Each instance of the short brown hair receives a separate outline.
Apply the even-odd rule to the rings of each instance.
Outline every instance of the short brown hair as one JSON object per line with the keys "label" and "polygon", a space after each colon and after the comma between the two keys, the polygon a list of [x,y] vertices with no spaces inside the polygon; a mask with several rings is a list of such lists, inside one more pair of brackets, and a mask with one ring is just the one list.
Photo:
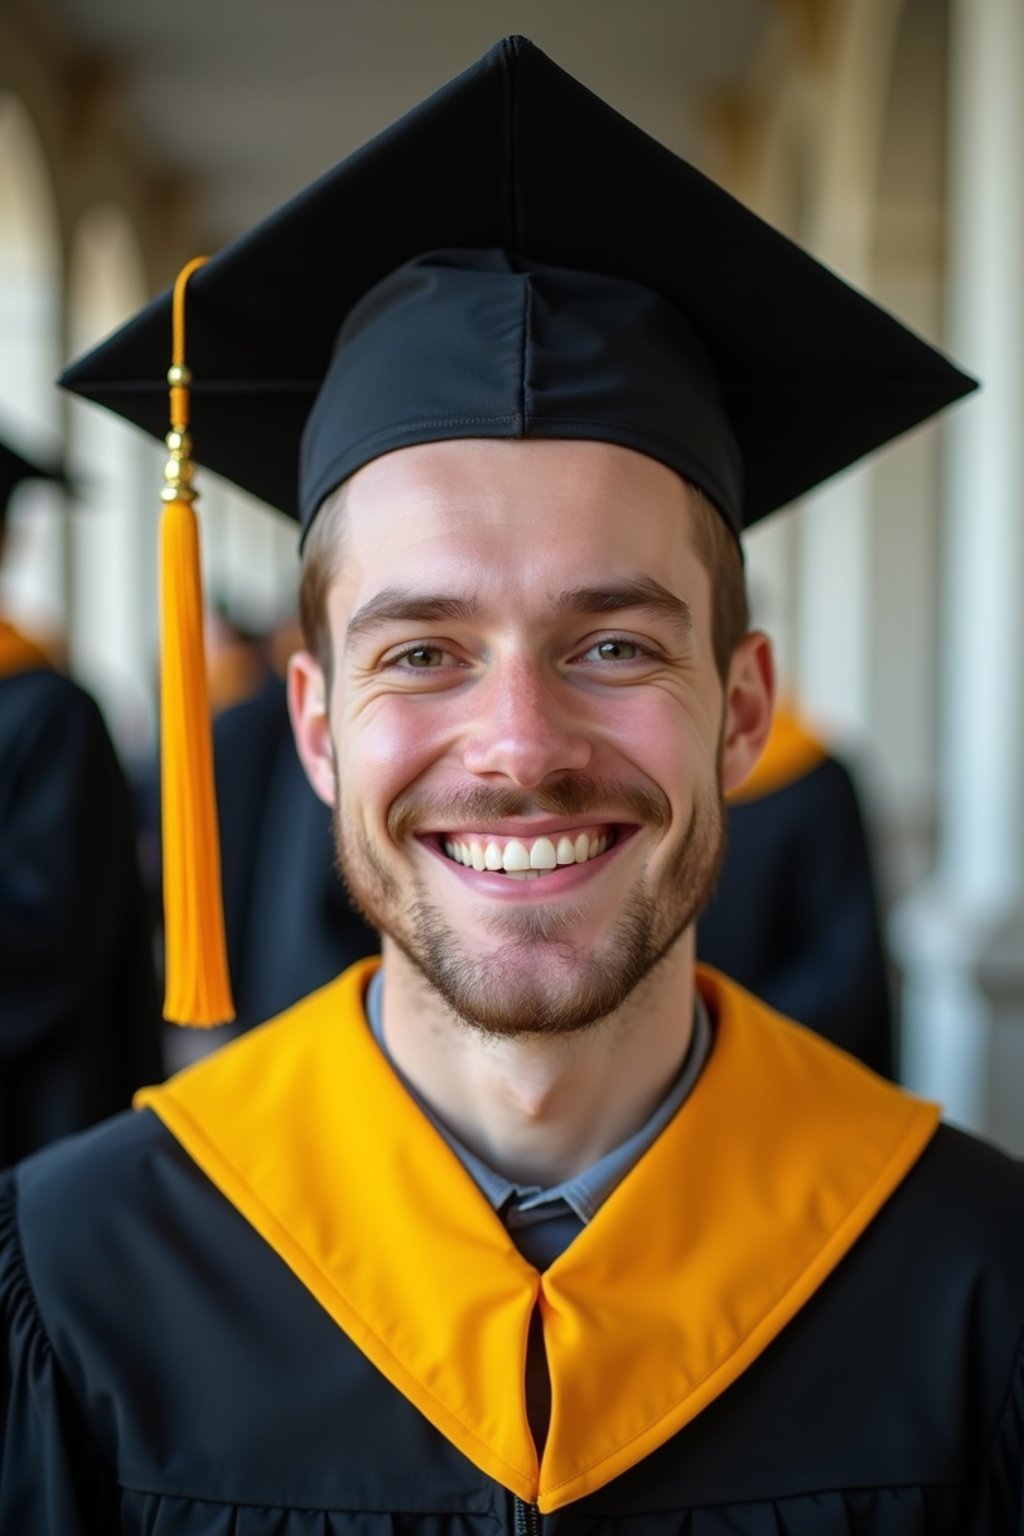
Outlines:
{"label": "short brown hair", "polygon": [[313,521],[302,548],[298,603],[300,624],[305,648],[314,656],[330,681],[333,669],[333,657],[327,607],[329,593],[340,567],[343,540],[342,515],[346,487],[342,485],[328,496],[321,505]]}
{"label": "short brown hair", "polygon": [[745,567],[739,542],[723,517],[699,488],[690,485],[692,543],[694,551],[710,577],[712,592],[712,644],[716,668],[723,685],[726,681],[732,654],[750,629],[750,616]]}
{"label": "short brown hair", "polygon": [[[710,576],[712,588],[712,644],[716,668],[724,685],[732,655],[749,629],[749,609],[744,564],[738,541],[714,506],[700,490],[691,486],[692,542],[695,552]],[[303,548],[299,595],[299,614],[304,643],[330,679],[333,664],[330,631],[327,613],[327,596],[338,572],[342,555],[342,515],[345,499],[344,485],[328,497],[315,518]]]}

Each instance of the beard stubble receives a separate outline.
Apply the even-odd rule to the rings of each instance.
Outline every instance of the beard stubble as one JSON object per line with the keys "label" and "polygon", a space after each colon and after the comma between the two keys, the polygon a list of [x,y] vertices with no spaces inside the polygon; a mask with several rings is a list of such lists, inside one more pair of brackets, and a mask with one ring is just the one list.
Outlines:
{"label": "beard stubble", "polygon": [[[668,954],[711,897],[723,858],[725,818],[718,761],[712,785],[695,790],[690,816],[657,880],[638,880],[611,931],[598,947],[582,950],[571,937],[583,917],[582,903],[496,912],[484,920],[495,937],[495,948],[485,955],[470,954],[420,879],[413,877],[407,893],[353,817],[346,816],[337,778],[332,816],[336,860],[353,903],[371,923],[396,944],[457,1019],[488,1037],[507,1038],[574,1034],[594,1026],[617,1010]],[[479,825],[527,813],[572,816],[596,812],[595,820],[615,820],[608,812],[618,806],[654,829],[667,827],[671,818],[667,799],[648,790],[601,784],[577,775],[531,794],[480,787],[440,805],[408,799],[396,803],[388,817],[388,834],[397,844],[418,825]]]}

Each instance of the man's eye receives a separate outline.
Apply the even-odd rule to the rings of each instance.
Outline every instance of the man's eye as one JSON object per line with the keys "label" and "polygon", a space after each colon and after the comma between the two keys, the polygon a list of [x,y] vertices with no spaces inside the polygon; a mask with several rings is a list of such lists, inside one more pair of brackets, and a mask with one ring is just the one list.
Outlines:
{"label": "man's eye", "polygon": [[644,654],[639,646],[635,642],[620,638],[612,638],[600,642],[593,646],[590,653],[596,656],[599,660],[616,661],[634,661]]}
{"label": "man's eye", "polygon": [[446,654],[438,646],[418,646],[403,653],[396,659],[396,663],[410,668],[424,670],[438,667],[442,665]]}
{"label": "man's eye", "polygon": [[421,642],[398,647],[387,652],[376,662],[376,671],[400,677],[415,672],[420,674],[435,673],[439,674],[431,686],[436,686],[453,679],[465,669],[466,661],[459,651],[454,650],[442,643]]}

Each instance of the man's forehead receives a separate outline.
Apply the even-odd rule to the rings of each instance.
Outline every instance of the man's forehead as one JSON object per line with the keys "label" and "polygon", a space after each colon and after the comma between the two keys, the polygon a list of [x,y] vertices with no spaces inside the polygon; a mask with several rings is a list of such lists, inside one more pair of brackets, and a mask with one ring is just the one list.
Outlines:
{"label": "man's forehead", "polygon": [[655,578],[672,571],[689,546],[693,515],[692,493],[676,473],[632,450],[602,443],[505,443],[461,440],[405,449],[367,465],[333,500],[338,576],[356,605],[385,585],[413,586],[418,590],[473,590],[479,586],[503,581],[555,592],[571,585],[603,586],[639,572]]}
{"label": "man's forehead", "polygon": [[[594,612],[622,606],[628,588],[642,602],[659,588],[674,599],[690,599],[693,577],[692,492],[675,472],[635,451],[603,443],[496,443],[492,441],[459,440],[404,449],[368,465],[331,499],[327,522],[336,525],[335,618],[346,626],[358,611],[390,592],[394,611],[398,598],[467,601],[494,612],[510,601],[539,615],[568,611],[573,605],[565,594],[587,590],[594,595]],[[612,592],[623,598],[611,604],[599,595]],[[437,602],[431,611],[443,617]]]}
{"label": "man's forehead", "polygon": [[636,450],[600,441],[495,440],[466,438],[404,448],[374,460],[355,474],[335,496],[353,535],[369,543],[397,535],[404,540],[422,530],[423,538],[466,540],[477,525],[483,530],[542,524],[544,535],[555,542],[591,533],[614,541],[621,520],[643,516],[653,523],[662,515],[670,527],[684,520],[693,492],[676,472]]}

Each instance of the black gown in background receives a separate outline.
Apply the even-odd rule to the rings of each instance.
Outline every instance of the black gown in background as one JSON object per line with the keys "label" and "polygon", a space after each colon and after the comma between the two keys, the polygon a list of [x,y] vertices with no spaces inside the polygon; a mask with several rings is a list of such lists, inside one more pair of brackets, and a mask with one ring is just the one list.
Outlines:
{"label": "black gown in background", "polygon": [[9,1164],[56,1138],[81,1129],[128,1106],[135,1088],[160,1078],[159,1013],[152,957],[152,928],[138,873],[130,800],[124,776],[97,706],[81,688],[48,666],[31,666],[0,677],[0,1164]]}
{"label": "black gown in background", "polygon": [[883,1075],[894,1077],[896,1066],[890,987],[868,837],[852,777],[841,761],[823,752],[820,760],[789,781],[727,807],[726,853],[715,894],[697,922],[698,958],[724,972],[788,1017],[797,1019]]}

